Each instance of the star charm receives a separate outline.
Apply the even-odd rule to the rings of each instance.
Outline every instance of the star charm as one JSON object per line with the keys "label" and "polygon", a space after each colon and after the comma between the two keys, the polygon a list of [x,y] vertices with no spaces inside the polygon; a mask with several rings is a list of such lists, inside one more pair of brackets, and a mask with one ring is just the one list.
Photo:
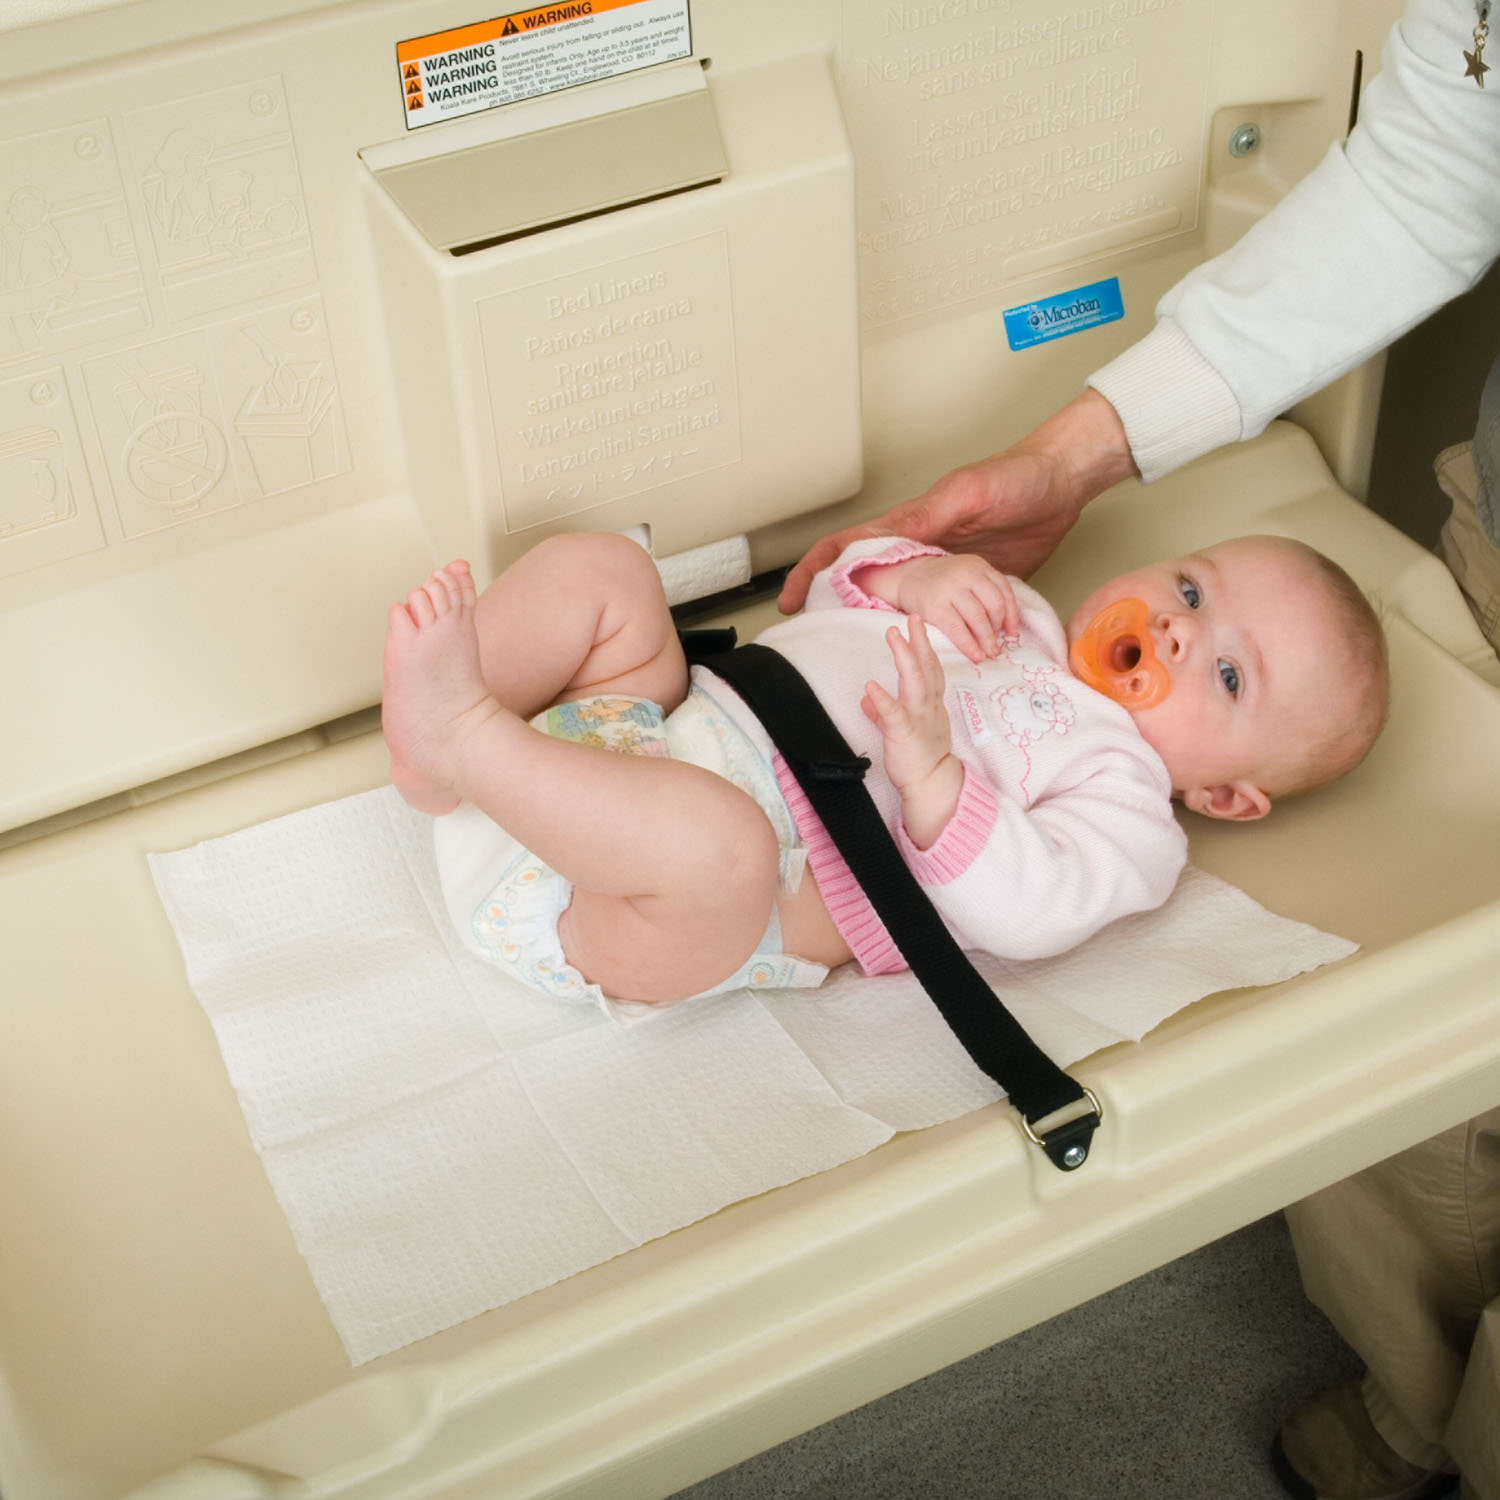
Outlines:
{"label": "star charm", "polygon": [[1474,78],[1480,88],[1484,88],[1483,74],[1491,70],[1482,60],[1482,49],[1474,52],[1465,51],[1464,56],[1468,65],[1464,76]]}

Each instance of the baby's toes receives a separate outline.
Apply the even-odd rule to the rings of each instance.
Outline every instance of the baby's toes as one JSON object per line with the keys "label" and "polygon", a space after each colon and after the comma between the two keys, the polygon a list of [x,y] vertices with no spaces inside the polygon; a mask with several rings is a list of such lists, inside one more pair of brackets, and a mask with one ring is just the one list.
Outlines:
{"label": "baby's toes", "polygon": [[436,610],[427,582],[410,591],[406,600],[406,610],[414,624],[420,629],[430,626],[436,618]]}
{"label": "baby's toes", "polygon": [[[450,564],[431,575],[408,596],[408,607],[416,624],[420,627],[428,627],[464,603],[464,583],[451,572],[454,565]],[[472,595],[472,580],[467,586]]]}
{"label": "baby's toes", "polygon": [[459,591],[461,602],[465,607],[473,607],[477,602],[477,590],[471,573],[465,567],[458,579]]}
{"label": "baby's toes", "polygon": [[476,591],[472,576],[467,563],[460,559],[450,563],[441,571],[451,604],[455,607],[473,605],[476,601]]}

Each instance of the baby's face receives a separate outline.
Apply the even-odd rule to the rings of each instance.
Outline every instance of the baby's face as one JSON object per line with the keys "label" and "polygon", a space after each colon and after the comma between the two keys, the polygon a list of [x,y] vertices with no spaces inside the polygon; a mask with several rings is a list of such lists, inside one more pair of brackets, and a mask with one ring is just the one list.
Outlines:
{"label": "baby's face", "polygon": [[1163,702],[1132,712],[1139,730],[1165,761],[1176,793],[1194,810],[1232,819],[1257,818],[1270,808],[1268,787],[1291,739],[1338,712],[1355,687],[1340,679],[1345,658],[1327,593],[1307,559],[1267,538],[1248,538],[1222,543],[1186,557],[1161,561],[1108,581],[1085,599],[1068,623],[1069,642],[1081,635],[1098,612],[1122,597],[1137,597],[1146,603],[1155,655],[1170,675],[1170,689]]}

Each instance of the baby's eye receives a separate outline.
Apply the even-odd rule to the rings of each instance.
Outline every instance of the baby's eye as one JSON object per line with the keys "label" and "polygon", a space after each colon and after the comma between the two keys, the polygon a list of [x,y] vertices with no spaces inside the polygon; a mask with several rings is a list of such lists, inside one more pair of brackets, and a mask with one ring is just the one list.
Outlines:
{"label": "baby's eye", "polygon": [[1184,575],[1179,575],[1179,587],[1181,596],[1190,609],[1196,610],[1201,605],[1201,594],[1196,584],[1189,578]]}
{"label": "baby's eye", "polygon": [[1226,689],[1232,697],[1238,697],[1241,687],[1240,675],[1237,668],[1230,662],[1221,659],[1217,664],[1220,677]]}

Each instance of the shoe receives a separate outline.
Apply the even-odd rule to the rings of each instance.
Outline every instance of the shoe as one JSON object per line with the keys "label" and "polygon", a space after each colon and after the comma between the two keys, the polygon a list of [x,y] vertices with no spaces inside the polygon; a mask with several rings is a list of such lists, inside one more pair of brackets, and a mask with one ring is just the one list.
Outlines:
{"label": "shoe", "polygon": [[1371,1424],[1357,1379],[1333,1387],[1310,1400],[1286,1419],[1272,1444],[1272,1462],[1283,1489],[1297,1500],[1427,1500],[1450,1493],[1458,1485],[1458,1475],[1417,1467],[1392,1450]]}

